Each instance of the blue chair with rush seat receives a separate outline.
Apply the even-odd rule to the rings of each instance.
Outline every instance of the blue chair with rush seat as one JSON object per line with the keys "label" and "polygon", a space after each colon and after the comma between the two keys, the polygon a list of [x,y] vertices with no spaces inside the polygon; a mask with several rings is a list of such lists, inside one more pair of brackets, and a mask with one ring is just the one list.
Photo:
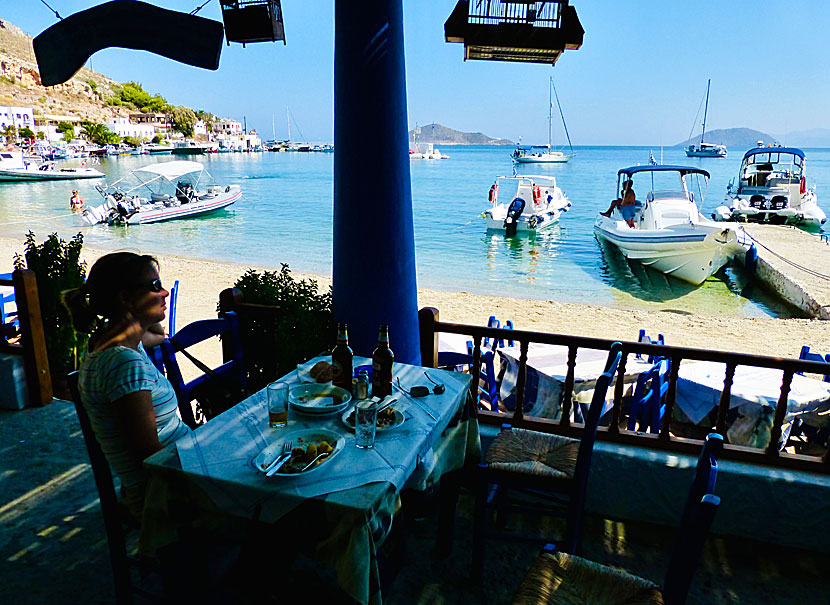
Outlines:
{"label": "blue chair with rush seat", "polygon": [[[528,490],[545,496],[553,503],[541,512],[562,515],[561,507],[556,507],[563,495],[567,497],[565,538],[563,544],[567,552],[576,552],[580,545],[589,470],[600,416],[603,409],[608,388],[616,373],[621,356],[621,343],[614,343],[609,352],[604,372],[597,380],[580,439],[505,426],[493,441],[478,469],[476,483],[472,564],[472,576],[478,580],[483,578],[488,508],[496,508],[500,513],[508,507],[509,489]],[[520,508],[510,504],[509,509]],[[502,533],[499,537],[512,537]]]}
{"label": "blue chair with rush seat", "polygon": [[[192,428],[198,426],[190,403],[208,388],[220,388],[231,385],[243,392],[246,388],[245,368],[243,359],[237,319],[235,312],[226,312],[224,317],[197,321],[187,325],[177,332],[174,337],[165,339],[161,346],[164,363],[168,377],[177,395],[179,408],[183,421]],[[231,360],[213,369],[209,368],[185,349],[216,336],[228,339],[225,349],[231,352]],[[176,356],[180,352],[204,373],[189,382],[184,381]]]}
{"label": "blue chair with rush seat", "polygon": [[558,550],[555,545],[549,544],[532,565],[515,594],[512,603],[517,604],[593,603],[598,604],[645,603],[664,603],[668,605],[685,604],[695,571],[699,564],[709,529],[719,506],[721,500],[713,493],[717,476],[717,459],[723,447],[723,437],[713,432],[706,438],[682,514],[678,532],[662,588],[649,580]]}

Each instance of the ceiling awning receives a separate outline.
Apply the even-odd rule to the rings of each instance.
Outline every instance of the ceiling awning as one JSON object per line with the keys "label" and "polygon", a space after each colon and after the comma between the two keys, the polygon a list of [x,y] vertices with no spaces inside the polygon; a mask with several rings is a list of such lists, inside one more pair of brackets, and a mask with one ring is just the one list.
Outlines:
{"label": "ceiling awning", "polygon": [[565,50],[575,50],[581,47],[584,33],[575,10],[567,0],[540,2],[501,0],[460,0],[445,24],[445,41],[464,43],[465,59],[547,63],[554,64]]}
{"label": "ceiling awning", "polygon": [[134,170],[134,172],[151,174],[160,176],[172,182],[185,175],[201,171],[205,168],[200,162],[188,161],[171,161],[150,165]]}

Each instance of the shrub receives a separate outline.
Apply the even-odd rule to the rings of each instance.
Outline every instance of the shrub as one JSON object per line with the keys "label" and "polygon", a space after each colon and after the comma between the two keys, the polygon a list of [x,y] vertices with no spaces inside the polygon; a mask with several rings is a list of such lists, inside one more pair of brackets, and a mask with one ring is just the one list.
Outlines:
{"label": "shrub", "polygon": [[278,312],[267,315],[242,314],[239,318],[241,339],[248,373],[249,388],[258,390],[270,382],[296,368],[296,365],[330,348],[335,337],[335,325],[332,312],[332,289],[320,294],[316,280],[298,280],[292,277],[288,265],[282,264],[280,272],[249,270],[238,279],[234,287],[240,290],[246,303],[278,307]]}
{"label": "shrub", "polygon": [[79,260],[83,243],[83,235],[79,232],[68,243],[53,233],[39,246],[35,240],[35,233],[28,231],[24,245],[25,255],[15,254],[14,265],[16,269],[28,268],[35,273],[50,370],[53,375],[65,374],[76,369],[81,354],[85,349],[88,336],[74,332],[68,312],[61,302],[61,295],[64,290],[80,287],[85,281],[86,263]]}

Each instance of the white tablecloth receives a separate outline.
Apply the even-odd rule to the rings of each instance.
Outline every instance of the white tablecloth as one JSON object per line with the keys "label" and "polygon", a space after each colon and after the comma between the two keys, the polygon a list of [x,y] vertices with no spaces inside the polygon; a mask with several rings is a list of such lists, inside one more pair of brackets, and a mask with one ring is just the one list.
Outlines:
{"label": "white tablecloth", "polygon": [[[527,380],[525,392],[525,415],[556,419],[560,417],[564,385],[567,374],[568,347],[564,346],[532,343],[528,347],[527,368]],[[608,351],[579,348],[577,354],[574,375],[573,397],[579,403],[589,403],[593,395],[593,388],[598,377],[604,372]],[[519,345],[498,349],[503,371],[500,389],[500,401],[509,407],[512,401],[515,406],[516,384],[520,351]],[[632,355],[627,358],[625,373],[626,395],[631,392],[639,374],[651,368],[653,364]],[[613,402],[614,389],[613,382],[608,391],[604,413],[610,408]]]}
{"label": "white tablecloth", "polygon": [[[730,443],[763,448],[768,440],[783,378],[783,370],[738,365],[736,369],[731,390],[730,408],[740,408],[737,419],[730,424],[728,435]],[[706,361],[681,364],[678,377],[676,403],[694,424],[699,424],[719,403],[726,371],[726,364]],[[820,426],[827,423],[826,415],[830,409],[830,383],[799,375],[793,375],[782,432],[786,439],[793,419],[799,416],[809,424]]]}

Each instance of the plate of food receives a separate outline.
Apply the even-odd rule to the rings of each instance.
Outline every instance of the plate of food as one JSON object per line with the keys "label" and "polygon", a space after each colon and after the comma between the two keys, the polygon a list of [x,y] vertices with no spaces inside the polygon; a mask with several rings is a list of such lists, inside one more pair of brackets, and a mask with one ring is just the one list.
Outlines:
{"label": "plate of food", "polygon": [[287,461],[271,476],[278,477],[304,476],[324,466],[345,447],[345,437],[333,431],[325,429],[307,429],[288,433],[277,441],[264,449],[253,460],[254,467],[260,472],[265,473],[268,467],[281,453],[285,442],[290,441],[292,445],[291,455]]}
{"label": "plate of food", "polygon": [[304,413],[311,414],[329,414],[339,412],[346,408],[351,400],[351,394],[343,388],[325,384],[303,384],[290,387],[288,399],[291,407]]}
{"label": "plate of food", "polygon": [[303,383],[315,383],[317,384],[330,383],[334,375],[334,367],[330,361],[322,360],[316,358],[297,366],[297,372],[299,381]]}
{"label": "plate of food", "polygon": [[[405,422],[406,418],[401,411],[393,407],[389,407],[379,413],[376,422],[376,431],[383,431],[395,429]],[[355,410],[352,408],[344,412],[340,418],[349,430],[354,431],[355,423]]]}

